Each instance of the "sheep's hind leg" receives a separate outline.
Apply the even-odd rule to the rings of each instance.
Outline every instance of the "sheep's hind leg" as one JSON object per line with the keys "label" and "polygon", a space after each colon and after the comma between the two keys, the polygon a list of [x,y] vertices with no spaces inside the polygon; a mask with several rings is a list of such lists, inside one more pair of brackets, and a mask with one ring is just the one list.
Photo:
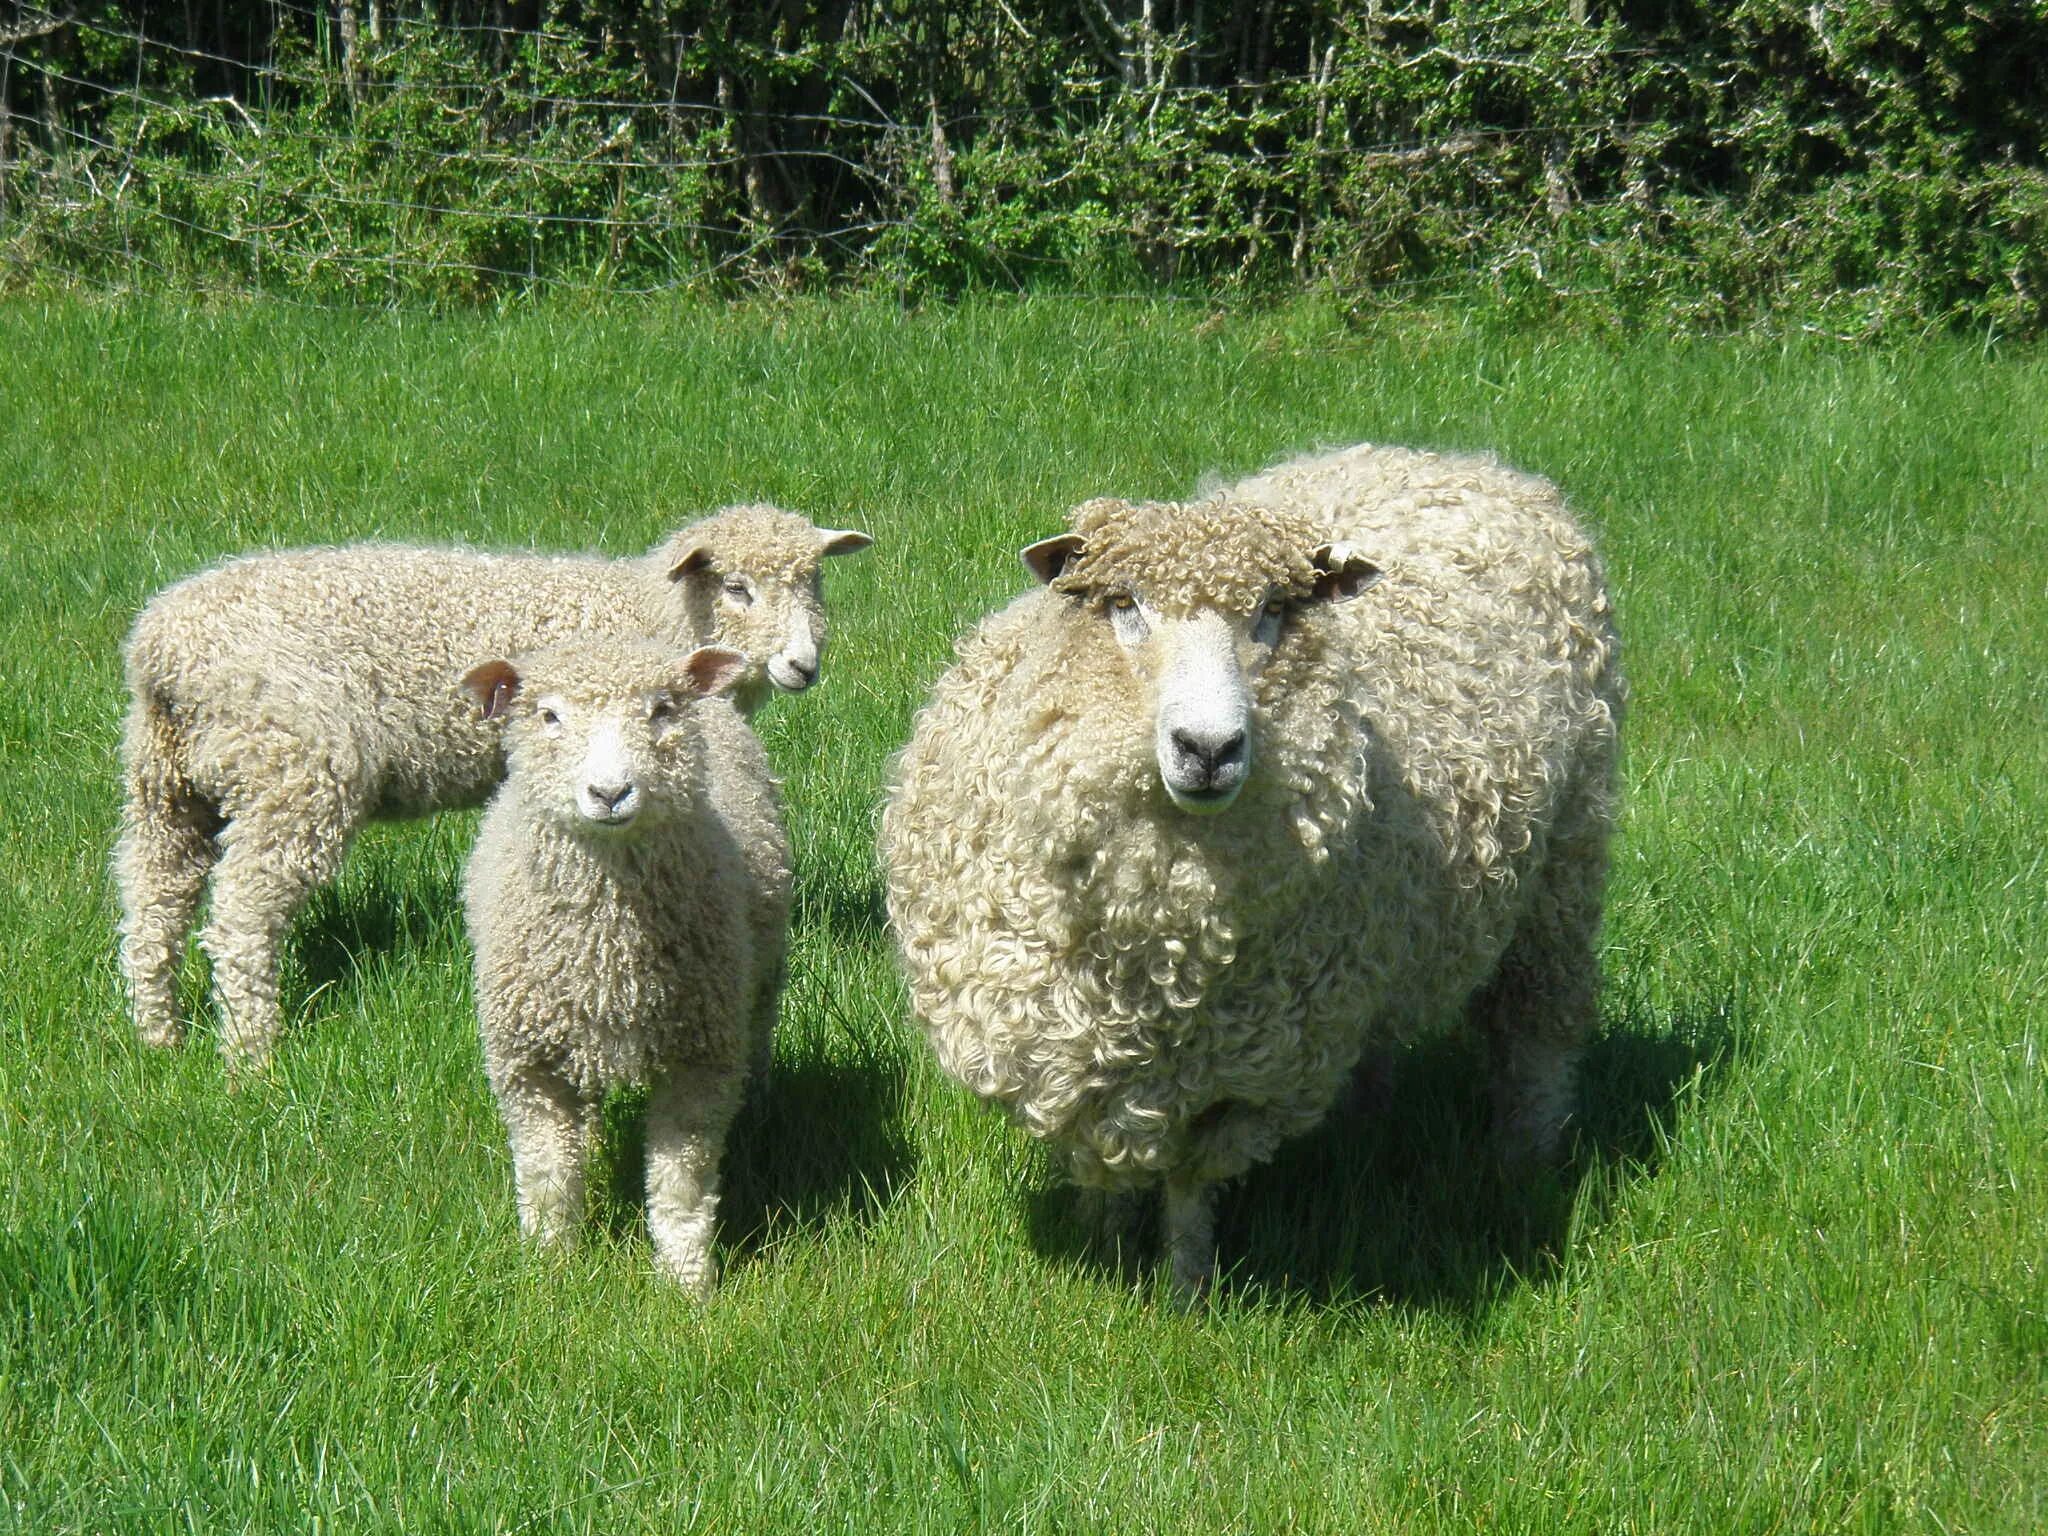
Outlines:
{"label": "sheep's hind leg", "polygon": [[573,1240],[582,1220],[586,1194],[586,1152],[594,1116],[568,1081],[544,1070],[511,1073],[497,1085],[497,1097],[510,1142],[521,1234],[541,1244],[565,1244]]}
{"label": "sheep's hind leg", "polygon": [[121,966],[132,1003],[135,1030],[144,1044],[159,1047],[177,1046],[185,1037],[185,1024],[178,1009],[177,982],[186,940],[200,901],[205,879],[219,855],[213,836],[219,822],[212,807],[194,795],[152,799],[132,792],[112,864],[121,907]]}
{"label": "sheep's hind leg", "polygon": [[1166,1182],[1162,1215],[1162,1249],[1176,1300],[1185,1307],[1199,1303],[1213,1281],[1216,1264],[1213,1183],[1193,1178],[1173,1177]]}
{"label": "sheep's hind leg", "polygon": [[222,1049],[232,1069],[260,1070],[267,1064],[280,1028],[279,971],[283,938],[310,893],[335,875],[361,818],[338,785],[302,787],[296,796],[272,795],[256,806],[228,806],[228,823],[218,840],[223,851],[214,877],[212,912],[201,942],[212,962]]}
{"label": "sheep's hind leg", "polygon": [[1084,1239],[1093,1254],[1111,1264],[1127,1276],[1135,1277],[1138,1251],[1142,1240],[1141,1230],[1146,1213],[1147,1191],[1133,1189],[1084,1187],[1077,1192],[1075,1211]]}
{"label": "sheep's hind leg", "polygon": [[1557,1161],[1563,1150],[1576,1106],[1576,1073],[1583,1046],[1597,1024],[1599,894],[1604,862],[1597,848],[1553,860],[1547,886],[1536,894],[1489,984],[1474,999],[1468,1013],[1487,1043],[1491,1061],[1495,1140],[1502,1160],[1510,1169]]}
{"label": "sheep's hind leg", "polygon": [[745,1090],[746,1073],[736,1068],[695,1065],[670,1068],[653,1086],[647,1112],[647,1219],[658,1268],[693,1295],[707,1296],[718,1283],[718,1264],[711,1244],[719,1196],[719,1174],[726,1136]]}

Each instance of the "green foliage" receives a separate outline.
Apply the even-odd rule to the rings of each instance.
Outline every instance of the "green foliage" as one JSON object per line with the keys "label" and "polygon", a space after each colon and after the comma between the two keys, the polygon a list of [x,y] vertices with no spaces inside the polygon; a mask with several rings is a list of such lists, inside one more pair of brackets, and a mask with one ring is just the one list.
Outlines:
{"label": "green foliage", "polygon": [[373,37],[362,0],[310,9],[227,0],[178,24],[135,0],[104,0],[0,53],[0,250],[18,277],[148,275],[313,294],[466,296],[550,284],[619,288],[875,281],[908,292],[1189,285],[1257,293],[1321,284],[1366,305],[1450,289],[1510,305],[1717,327],[1773,313],[1854,336],[1956,322],[2032,334],[2048,296],[2048,75],[2048,11],[1956,1],[1400,0],[1358,8],[1295,0],[1238,6],[1155,0],[733,6],[720,0],[385,6]]}

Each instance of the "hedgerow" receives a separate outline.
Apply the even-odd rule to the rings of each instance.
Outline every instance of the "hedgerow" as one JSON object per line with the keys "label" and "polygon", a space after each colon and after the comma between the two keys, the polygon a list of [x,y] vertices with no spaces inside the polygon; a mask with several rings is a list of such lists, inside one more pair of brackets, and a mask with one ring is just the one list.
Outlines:
{"label": "hedgerow", "polygon": [[596,0],[592,3],[217,0],[170,16],[140,0],[100,0],[71,12],[23,8],[0,61],[0,253],[16,280],[48,274],[277,288],[322,297],[472,296],[559,283],[614,289],[878,282],[918,295],[986,288],[1196,288],[1255,294],[1322,284],[1367,305],[1455,289],[1518,305],[1714,327],[1776,315],[1854,335],[1944,323],[2039,331],[2048,262],[2048,10],[1956,0],[1264,0],[1231,6],[1194,0],[827,0],[747,7],[716,0]]}

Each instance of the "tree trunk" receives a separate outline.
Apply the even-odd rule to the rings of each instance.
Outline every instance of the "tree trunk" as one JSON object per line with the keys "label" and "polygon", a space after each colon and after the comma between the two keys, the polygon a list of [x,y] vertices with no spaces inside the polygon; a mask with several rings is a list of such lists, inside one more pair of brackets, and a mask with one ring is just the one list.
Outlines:
{"label": "tree trunk", "polygon": [[341,61],[344,83],[352,106],[360,108],[362,101],[362,88],[358,26],[354,0],[337,0],[336,8],[341,50]]}

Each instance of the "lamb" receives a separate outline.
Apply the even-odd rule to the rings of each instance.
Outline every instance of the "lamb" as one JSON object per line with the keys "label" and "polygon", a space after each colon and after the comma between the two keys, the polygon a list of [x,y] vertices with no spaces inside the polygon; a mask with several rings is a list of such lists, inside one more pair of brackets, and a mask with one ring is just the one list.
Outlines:
{"label": "lamb", "polygon": [[800,692],[816,679],[825,632],[819,561],[868,546],[866,533],[825,529],[768,505],[730,507],[681,530],[643,557],[615,560],[367,544],[256,555],[232,561],[166,588],[144,608],[127,642],[126,808],[112,866],[122,908],[121,958],[139,1036],[152,1045],[177,1045],[186,1033],[175,999],[178,968],[208,876],[213,906],[201,943],[211,957],[222,1048],[233,1067],[261,1068],[279,1031],[278,968],[283,934],[310,893],[335,874],[354,835],[367,820],[482,803],[503,774],[499,737],[470,709],[456,679],[479,656],[527,653],[579,633],[654,636],[686,648],[715,641],[753,657],[732,692],[749,714],[775,689]]}
{"label": "lamb", "polygon": [[476,995],[487,1071],[510,1138],[522,1232],[544,1244],[569,1241],[583,1214],[586,1152],[605,1091],[630,1084],[647,1086],[647,1219],[658,1267],[692,1293],[707,1294],[718,1277],[711,1241],[724,1139],[774,1018],[789,904],[790,853],[766,756],[747,723],[719,694],[741,674],[746,658],[729,648],[702,647],[684,658],[646,642],[591,638],[471,669],[463,683],[506,735],[510,771],[487,811],[465,880],[465,905],[475,952]]}
{"label": "lamb", "polygon": [[1022,552],[1041,584],[965,637],[897,762],[881,831],[888,904],[917,1016],[946,1071],[1046,1141],[1113,1220],[1149,1191],[1163,1191],[1162,1248],[1176,1296],[1197,1298],[1214,1275],[1213,1191],[1331,1113],[1362,1055],[1419,1039],[1463,1017],[1490,1048],[1497,1140],[1510,1162],[1556,1155],[1569,1125],[1575,1059],[1595,1020],[1597,954],[1625,683],[1597,556],[1551,484],[1484,460],[1361,445],[1280,466],[1191,504],[1092,500],[1071,513],[1070,530]]}

